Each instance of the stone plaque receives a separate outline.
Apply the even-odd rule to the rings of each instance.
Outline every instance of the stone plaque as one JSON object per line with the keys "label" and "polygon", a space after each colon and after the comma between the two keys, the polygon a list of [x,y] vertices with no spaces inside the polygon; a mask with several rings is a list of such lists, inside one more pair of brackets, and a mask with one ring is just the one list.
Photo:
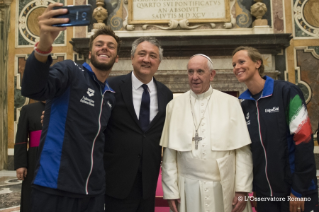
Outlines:
{"label": "stone plaque", "polygon": [[230,22],[229,0],[128,0],[129,12],[129,24],[158,23],[156,24],[164,23],[168,23],[172,19],[180,20],[187,19],[189,23],[201,23],[224,22]]}

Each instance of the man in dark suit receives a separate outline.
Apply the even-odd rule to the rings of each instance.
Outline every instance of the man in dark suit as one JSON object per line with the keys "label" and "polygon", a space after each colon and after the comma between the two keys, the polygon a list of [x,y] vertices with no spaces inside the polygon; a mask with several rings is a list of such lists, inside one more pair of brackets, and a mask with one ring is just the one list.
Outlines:
{"label": "man in dark suit", "polygon": [[105,212],[154,212],[155,193],[161,160],[161,149],[159,143],[164,123],[167,103],[173,98],[172,92],[163,84],[155,80],[154,76],[162,59],[162,49],[157,39],[150,37],[141,37],[133,42],[132,47],[131,55],[133,71],[127,75],[120,76],[109,79],[109,84],[115,91],[116,103],[112,112],[105,135],[106,139],[104,157],[104,163],[106,174],[106,184],[105,207]]}

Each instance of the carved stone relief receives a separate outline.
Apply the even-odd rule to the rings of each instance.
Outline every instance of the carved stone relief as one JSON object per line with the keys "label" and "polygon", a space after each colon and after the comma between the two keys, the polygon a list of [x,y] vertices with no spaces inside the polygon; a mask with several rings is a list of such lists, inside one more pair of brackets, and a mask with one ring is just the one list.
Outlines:
{"label": "carved stone relief", "polygon": [[294,8],[293,8],[295,27],[294,26],[295,33],[295,37],[310,37],[319,38],[319,1],[317,0],[294,0]]}
{"label": "carved stone relief", "polygon": [[[34,0],[32,1],[28,0],[25,1],[17,1],[16,16],[16,47],[29,46],[33,46],[39,39],[39,30],[37,21],[37,17],[41,15],[45,9],[50,3],[56,2],[52,0],[41,1],[43,0]],[[54,42],[54,44],[65,44],[65,33],[66,32],[62,31]],[[64,3],[64,0],[58,2]]]}
{"label": "carved stone relief", "polygon": [[[124,0],[124,11],[125,19],[123,23],[124,28],[129,31],[137,29],[138,25],[142,25],[141,30],[154,29],[166,30],[181,29],[185,29],[189,30],[203,28],[222,28],[229,29],[233,27],[236,22],[235,17],[231,13],[231,9],[235,5],[235,0],[227,0],[207,1],[203,2],[208,5],[191,5],[195,2],[186,0],[182,1],[171,1],[169,2],[160,0],[156,2],[138,2],[135,0]],[[216,9],[213,10],[207,9],[211,7]],[[155,12],[146,12],[151,10]],[[142,10],[145,12],[137,12]],[[207,12],[209,11],[215,11],[213,12]],[[209,5],[210,4],[216,4],[214,5]]]}

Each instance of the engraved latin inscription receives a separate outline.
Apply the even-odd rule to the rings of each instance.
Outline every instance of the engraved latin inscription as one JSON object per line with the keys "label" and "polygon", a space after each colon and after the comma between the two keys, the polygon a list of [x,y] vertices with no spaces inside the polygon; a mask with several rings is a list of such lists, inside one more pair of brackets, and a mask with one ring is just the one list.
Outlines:
{"label": "engraved latin inscription", "polygon": [[226,9],[228,5],[228,0],[131,0],[132,8],[131,14],[133,21],[153,20],[154,21],[159,20],[182,19],[194,19],[198,20],[217,19],[226,19]]}

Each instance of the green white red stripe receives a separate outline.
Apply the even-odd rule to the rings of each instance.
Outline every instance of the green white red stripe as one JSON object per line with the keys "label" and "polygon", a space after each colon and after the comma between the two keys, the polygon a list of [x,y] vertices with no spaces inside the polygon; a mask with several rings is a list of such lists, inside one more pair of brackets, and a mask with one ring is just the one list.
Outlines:
{"label": "green white red stripe", "polygon": [[292,99],[290,100],[288,113],[288,121],[291,135],[292,134],[294,134],[294,138],[293,138],[297,146],[298,145],[303,142],[308,143],[311,139],[312,132],[311,128],[310,119],[309,119],[307,111],[306,106],[301,99],[299,95],[297,95]]}

